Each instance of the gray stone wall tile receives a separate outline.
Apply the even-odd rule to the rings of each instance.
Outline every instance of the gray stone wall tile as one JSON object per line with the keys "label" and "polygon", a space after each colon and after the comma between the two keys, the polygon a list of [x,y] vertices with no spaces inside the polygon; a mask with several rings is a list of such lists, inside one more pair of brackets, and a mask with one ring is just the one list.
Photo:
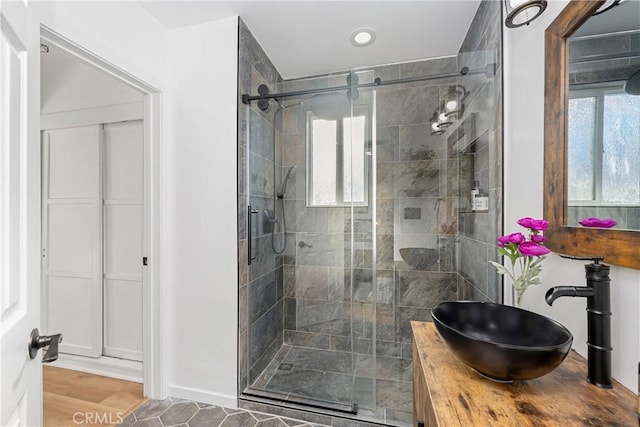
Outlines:
{"label": "gray stone wall tile", "polygon": [[440,196],[440,162],[435,159],[430,161],[419,161],[403,162],[396,165],[394,173],[394,197],[436,197]]}
{"label": "gray stone wall tile", "polygon": [[[301,298],[312,299],[329,300],[329,283],[335,271],[329,267],[313,265],[296,265],[295,267],[287,269],[286,294],[287,298]],[[295,274],[292,279],[291,273]]]}
{"label": "gray stone wall tile", "polygon": [[486,295],[487,291],[487,266],[488,264],[486,244],[466,237],[460,237],[460,250],[463,255],[460,261],[460,274],[472,283]]}
{"label": "gray stone wall tile", "polygon": [[431,135],[431,127],[430,123],[421,124],[403,125],[399,127],[399,141],[400,145],[399,160],[403,161],[406,160],[429,160],[446,158],[446,147],[442,142],[440,137]]}
{"label": "gray stone wall tile", "polygon": [[[285,330],[284,339],[284,343],[292,346],[322,349],[330,350],[330,335],[297,331],[295,330]],[[319,370],[319,367],[314,368]]]}
{"label": "gray stone wall tile", "polygon": [[[252,367],[259,361],[278,339],[282,335],[283,327],[283,304],[278,303],[254,322],[250,326],[250,335],[251,339],[249,344],[250,358],[250,363]],[[258,376],[252,374],[253,379]],[[281,341],[278,346],[282,344]]]}
{"label": "gray stone wall tile", "polygon": [[455,273],[443,273],[420,271],[399,271],[399,284],[400,306],[424,308],[430,308],[440,302],[455,299],[457,279]]}
{"label": "gray stone wall tile", "polygon": [[439,101],[439,90],[437,86],[420,86],[422,87],[387,90],[379,92],[377,99],[377,126],[393,126],[411,124],[428,123],[432,112],[438,107]]}
{"label": "gray stone wall tile", "polygon": [[253,281],[248,284],[248,312],[249,322],[252,323],[275,305],[277,301],[276,276],[275,272],[271,272]]}
{"label": "gray stone wall tile", "polygon": [[397,161],[399,156],[399,144],[400,138],[399,133],[401,129],[397,126],[382,126],[378,125],[376,132],[376,153],[378,162],[388,162]]}

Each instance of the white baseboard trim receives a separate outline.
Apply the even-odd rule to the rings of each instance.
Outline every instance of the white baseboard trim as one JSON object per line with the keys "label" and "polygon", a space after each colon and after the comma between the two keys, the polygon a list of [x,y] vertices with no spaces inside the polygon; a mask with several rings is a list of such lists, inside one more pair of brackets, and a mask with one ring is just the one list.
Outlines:
{"label": "white baseboard trim", "polygon": [[93,358],[67,354],[59,354],[58,360],[51,363],[51,366],[105,376],[134,382],[143,383],[143,366],[142,362],[131,361],[127,360],[104,356],[97,358]]}
{"label": "white baseboard trim", "polygon": [[169,385],[169,396],[181,398],[223,407],[234,409],[238,408],[238,403],[237,396],[215,393],[210,391],[174,385]]}

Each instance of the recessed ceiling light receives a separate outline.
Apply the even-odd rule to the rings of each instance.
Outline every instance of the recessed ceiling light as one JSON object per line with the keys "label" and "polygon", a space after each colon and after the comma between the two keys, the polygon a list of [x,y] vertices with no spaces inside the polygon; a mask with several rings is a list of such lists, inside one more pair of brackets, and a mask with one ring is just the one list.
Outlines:
{"label": "recessed ceiling light", "polygon": [[350,37],[350,41],[354,46],[359,47],[364,47],[370,45],[375,41],[376,37],[376,33],[372,29],[366,28],[361,28],[356,30],[352,33]]}

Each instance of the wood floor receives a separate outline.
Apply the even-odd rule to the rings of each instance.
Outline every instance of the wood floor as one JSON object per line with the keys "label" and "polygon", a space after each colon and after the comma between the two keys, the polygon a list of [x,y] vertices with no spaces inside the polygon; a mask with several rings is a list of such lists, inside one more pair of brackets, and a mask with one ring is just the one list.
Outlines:
{"label": "wood floor", "polygon": [[64,427],[88,425],[95,427],[113,426],[117,424],[139,406],[149,399],[144,398],[142,384],[48,366],[43,366],[43,391],[44,427]]}

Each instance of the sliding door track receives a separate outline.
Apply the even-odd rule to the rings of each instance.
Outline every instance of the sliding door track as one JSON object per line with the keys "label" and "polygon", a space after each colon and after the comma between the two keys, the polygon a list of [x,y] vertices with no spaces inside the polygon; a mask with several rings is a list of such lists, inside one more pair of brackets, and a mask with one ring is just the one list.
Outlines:
{"label": "sliding door track", "polygon": [[280,402],[306,406],[310,408],[328,410],[356,415],[358,411],[358,407],[357,403],[350,404],[346,404],[335,402],[326,401],[299,396],[291,394],[265,390],[248,387],[242,393],[243,396],[260,398]]}

